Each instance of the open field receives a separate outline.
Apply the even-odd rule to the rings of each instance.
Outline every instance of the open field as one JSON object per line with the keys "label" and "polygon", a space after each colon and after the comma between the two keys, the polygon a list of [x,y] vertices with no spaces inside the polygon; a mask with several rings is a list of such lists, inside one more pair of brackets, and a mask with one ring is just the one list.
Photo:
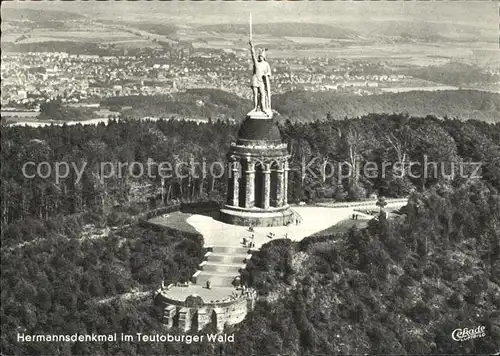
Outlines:
{"label": "open field", "polygon": [[304,37],[290,37],[286,36],[288,37],[284,37],[284,39],[300,44],[325,44],[329,43],[333,40],[329,38]]}
{"label": "open field", "polygon": [[451,58],[473,58],[474,52],[469,48],[445,47],[436,47],[425,44],[414,44],[412,45],[356,45],[339,47],[335,46],[329,47],[325,46],[313,48],[300,49],[302,48],[289,49],[271,48],[274,57],[280,58],[313,57],[341,58],[352,59],[402,60],[402,64],[408,61],[420,61],[421,65],[425,65],[427,63],[437,61],[433,56],[439,55]]}
{"label": "open field", "polygon": [[9,124],[9,126],[19,126],[40,127],[50,126],[53,125],[58,126],[69,125],[67,126],[76,125],[97,125],[103,123],[107,125],[110,119],[107,118],[96,118],[98,119],[93,119],[78,121],[48,121],[36,120],[38,121],[30,120],[23,120],[14,122]]}
{"label": "open field", "polygon": [[[497,42],[488,42],[487,37],[482,41],[448,41],[444,38],[434,42],[409,39],[405,42],[395,37],[387,37],[347,36],[350,38],[321,36],[321,33],[309,33],[305,36],[287,35],[281,32],[276,33],[272,32],[254,33],[254,42],[259,47],[267,46],[271,58],[292,58],[323,57],[354,60],[358,59],[391,61],[398,65],[422,67],[442,65],[452,60],[466,61],[483,66],[499,67]],[[73,41],[81,43],[113,43],[120,47],[135,48],[157,47],[153,40],[172,42],[180,41],[192,43],[195,48],[246,50],[248,46],[246,32],[227,32],[227,29],[208,26],[198,28],[195,24],[181,26],[165,25],[167,32],[159,34],[158,29],[162,30],[162,24],[151,24],[150,28],[140,23],[111,22],[107,23],[86,20],[70,22],[72,27],[68,30],[33,29],[14,27],[8,24],[2,24],[2,41],[23,44],[56,41]]]}
{"label": "open field", "polygon": [[385,88],[381,88],[382,92],[387,93],[399,93],[415,91],[432,91],[453,90],[459,90],[459,88],[458,87],[448,86],[428,86],[424,87],[397,87]]}
{"label": "open field", "polygon": [[133,40],[137,40],[138,37],[125,32],[113,31],[112,32],[103,30],[97,31],[50,31],[40,30],[26,33],[16,32],[9,32],[5,34],[2,34],[2,42],[13,42],[24,35],[26,38],[15,43],[33,43],[53,41],[64,41],[87,42],[105,42]]}

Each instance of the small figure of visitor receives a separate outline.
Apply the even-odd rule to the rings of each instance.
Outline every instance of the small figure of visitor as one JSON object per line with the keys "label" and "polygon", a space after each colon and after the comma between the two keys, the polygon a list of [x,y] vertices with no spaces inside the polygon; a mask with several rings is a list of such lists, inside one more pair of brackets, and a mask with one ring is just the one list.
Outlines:
{"label": "small figure of visitor", "polygon": [[206,283],[206,287],[207,289],[211,289],[211,284],[210,280],[207,280]]}
{"label": "small figure of visitor", "polygon": [[234,281],[233,285],[237,288],[240,287],[241,283],[241,281],[240,277],[236,277],[234,280]]}
{"label": "small figure of visitor", "polygon": [[244,238],[244,245],[245,247],[249,247],[250,249],[253,239],[254,239],[254,235],[253,234],[249,237],[251,238]]}

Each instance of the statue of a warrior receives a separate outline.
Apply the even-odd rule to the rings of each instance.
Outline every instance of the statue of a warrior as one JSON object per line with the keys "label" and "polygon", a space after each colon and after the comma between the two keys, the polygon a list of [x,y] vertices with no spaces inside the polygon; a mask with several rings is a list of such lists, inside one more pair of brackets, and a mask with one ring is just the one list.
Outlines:
{"label": "statue of a warrior", "polygon": [[251,86],[253,94],[253,100],[254,106],[253,111],[261,110],[270,116],[272,114],[271,105],[271,92],[270,87],[271,69],[266,59],[266,50],[260,50],[257,56],[251,39],[249,40],[253,65],[253,73],[251,81]]}

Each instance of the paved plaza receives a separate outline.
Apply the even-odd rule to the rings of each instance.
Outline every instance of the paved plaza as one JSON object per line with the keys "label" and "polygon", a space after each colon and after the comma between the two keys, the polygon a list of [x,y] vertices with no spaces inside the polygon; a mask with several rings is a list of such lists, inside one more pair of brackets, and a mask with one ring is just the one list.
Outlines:
{"label": "paved plaza", "polygon": [[[358,220],[352,220],[353,213],[359,214],[359,221],[365,221],[374,217],[372,216],[354,211],[360,207],[327,207],[305,206],[292,206],[292,209],[296,211],[302,218],[302,222],[297,225],[293,224],[288,226],[266,227],[254,227],[254,235],[255,249],[274,239],[283,238],[288,238],[294,241],[299,241],[306,237],[316,234],[321,234],[322,231],[332,231],[332,227],[339,225],[345,225],[351,222],[355,224]],[[206,215],[177,212],[151,219],[150,221],[165,226],[173,225],[179,229],[192,232],[193,228],[203,236],[205,246],[229,246],[238,247],[242,246],[243,238],[249,238],[252,234],[248,229],[248,227],[228,224],[215,219]],[[388,203],[386,209],[396,209],[406,204],[398,201],[397,203]],[[362,207],[362,209],[378,209],[374,202],[373,205],[367,205]],[[269,237],[271,233],[275,235],[271,238]],[[171,219],[173,224],[168,224]]]}
{"label": "paved plaza", "polygon": [[[374,202],[363,205],[361,209],[357,203],[349,207],[344,205],[328,207],[306,206],[293,206],[292,208],[300,217],[300,223],[286,226],[262,227],[254,227],[252,232],[245,226],[227,224],[213,217],[218,214],[190,214],[177,211],[150,219],[152,223],[190,232],[198,232],[203,236],[204,246],[211,248],[188,284],[177,284],[168,288],[163,288],[160,293],[167,300],[185,301],[188,296],[200,296],[204,303],[229,303],[236,302],[242,291],[236,289],[234,285],[235,279],[245,267],[248,260],[251,256],[252,250],[242,244],[244,239],[249,240],[253,234],[254,248],[258,248],[274,239],[282,239],[287,238],[294,241],[299,241],[308,236],[344,231],[353,225],[364,226],[375,215],[365,214],[360,211],[377,213],[378,209]],[[387,210],[394,210],[404,206],[404,202],[388,203]],[[357,219],[353,220],[353,214],[357,214]]]}
{"label": "paved plaza", "polygon": [[207,289],[205,286],[193,284],[189,284],[188,286],[184,287],[174,287],[164,291],[164,295],[170,298],[178,300],[183,300],[190,295],[194,296],[198,296],[202,298],[204,302],[208,303],[229,301],[233,295],[236,296],[242,293],[240,292],[238,293],[234,287],[224,287],[220,286],[216,288]]}

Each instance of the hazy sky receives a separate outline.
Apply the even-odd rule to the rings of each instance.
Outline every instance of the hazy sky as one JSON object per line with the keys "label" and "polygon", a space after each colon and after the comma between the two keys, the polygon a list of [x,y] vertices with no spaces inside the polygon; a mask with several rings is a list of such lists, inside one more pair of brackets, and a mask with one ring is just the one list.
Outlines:
{"label": "hazy sky", "polygon": [[498,4],[493,1],[446,1],[442,2],[402,1],[378,2],[368,1],[350,2],[338,1],[317,1],[313,2],[301,1],[253,1],[249,2],[239,1],[232,2],[208,1],[200,2],[188,1],[184,2],[176,1],[169,2],[156,1],[120,2],[112,1],[100,2],[94,1],[58,2],[15,2],[5,3],[1,6],[34,9],[44,8],[56,10],[69,11],[100,18],[159,22],[182,24],[242,23],[248,22],[248,15],[251,11],[255,22],[281,22],[294,21],[323,23],[333,25],[340,22],[381,21],[396,20],[442,22],[473,25],[485,28],[498,27]]}

